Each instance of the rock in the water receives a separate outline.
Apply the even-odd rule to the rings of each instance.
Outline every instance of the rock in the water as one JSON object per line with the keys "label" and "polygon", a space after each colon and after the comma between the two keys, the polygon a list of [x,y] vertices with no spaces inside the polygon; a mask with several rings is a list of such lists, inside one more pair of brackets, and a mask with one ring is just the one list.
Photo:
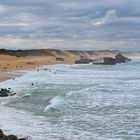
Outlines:
{"label": "rock in the water", "polygon": [[14,135],[9,135],[6,140],[18,140],[16,136]]}
{"label": "rock in the water", "polygon": [[0,140],[8,140],[7,137],[8,136],[3,136]]}
{"label": "rock in the water", "polygon": [[13,92],[9,89],[2,88],[0,91],[0,97],[4,97],[13,96],[17,94]]}
{"label": "rock in the water", "polygon": [[9,135],[9,136],[4,135],[3,131],[0,129],[0,140],[26,140],[26,138],[22,138],[18,139],[17,136],[13,135]]}
{"label": "rock in the water", "polygon": [[0,140],[1,140],[2,137],[4,137],[4,134],[2,130],[0,128]]}
{"label": "rock in the water", "polygon": [[130,61],[131,61],[131,59],[126,57],[121,54],[117,54],[115,57],[116,61],[116,63],[124,63]]}

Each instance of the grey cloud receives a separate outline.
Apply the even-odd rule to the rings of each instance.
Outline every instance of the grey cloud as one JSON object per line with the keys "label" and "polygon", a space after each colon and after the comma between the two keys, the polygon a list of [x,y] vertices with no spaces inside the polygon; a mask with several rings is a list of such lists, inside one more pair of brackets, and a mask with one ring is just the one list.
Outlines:
{"label": "grey cloud", "polygon": [[110,11],[106,11],[108,12],[106,13],[104,18],[101,18],[93,21],[93,25],[98,26],[102,25],[115,24],[140,24],[140,17],[121,17],[117,16],[117,14],[115,10],[108,10]]}
{"label": "grey cloud", "polygon": [[1,0],[0,3],[0,37],[3,37],[7,35],[18,36],[25,39],[35,39],[33,40],[42,39],[60,39],[69,40],[73,41],[78,40],[79,42],[85,39],[87,40],[110,41],[124,40],[127,41],[132,40],[137,42],[140,34],[140,11],[139,7],[140,1],[138,0],[105,0],[107,1],[99,0],[21,0],[23,1],[17,0]]}

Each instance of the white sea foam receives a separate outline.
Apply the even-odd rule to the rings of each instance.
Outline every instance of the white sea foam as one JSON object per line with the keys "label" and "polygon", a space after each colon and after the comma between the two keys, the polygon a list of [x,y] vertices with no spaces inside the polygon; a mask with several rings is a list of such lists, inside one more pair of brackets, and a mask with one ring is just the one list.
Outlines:
{"label": "white sea foam", "polygon": [[[71,91],[61,96],[60,95],[55,97],[49,101],[49,105],[46,106],[44,110],[44,112],[45,112],[52,108],[57,108],[61,106],[63,106],[63,104],[67,104],[67,102],[71,100],[69,99],[75,96],[79,96],[79,94],[83,94],[87,91],[94,89],[91,87],[89,88],[85,88],[81,90]],[[82,95],[84,96],[86,95]]]}
{"label": "white sea foam", "polygon": [[11,108],[3,106],[0,106],[0,128],[2,128],[5,132],[6,133],[10,134],[13,133],[21,137],[27,137],[32,140],[46,140],[47,135],[50,131],[49,126],[50,125],[45,122],[45,118],[39,116],[35,116],[28,112],[26,112]]}
{"label": "white sea foam", "polygon": [[56,108],[57,107],[64,101],[62,97],[61,96],[57,96],[55,97],[49,101],[50,104],[45,107],[44,112],[48,111],[50,108]]}
{"label": "white sea foam", "polygon": [[1,97],[0,98],[0,104],[2,105],[7,104],[13,102],[14,102],[19,99],[19,97],[15,95],[15,96]]}
{"label": "white sea foam", "polygon": [[[136,124],[140,123],[139,110],[139,98],[140,100],[139,91],[140,84],[139,77],[140,77],[139,66],[134,67],[132,62],[127,64],[112,66],[77,65],[73,66],[63,65],[48,66],[46,67],[52,71],[45,71],[46,66],[42,67],[39,72],[35,71],[30,71],[22,77],[18,78],[14,81],[10,80],[0,84],[0,87],[5,88],[10,87],[15,93],[16,91],[18,97],[24,97],[29,96],[29,98],[25,99],[17,104],[19,110],[3,106],[0,107],[0,123],[0,127],[8,131],[8,133],[22,134],[25,136],[30,136],[34,140],[57,140],[62,139],[73,140],[87,140],[91,139],[98,140],[122,140],[124,136],[136,139],[139,137],[138,132],[139,128]],[[20,109],[28,110],[28,107],[34,114],[30,113],[27,111],[21,111]],[[40,114],[45,117],[36,116],[35,114]],[[49,105],[45,106],[48,100],[49,98]],[[34,86],[30,86],[33,81]],[[132,135],[129,135],[131,131]],[[139,61],[138,59],[135,63]]]}

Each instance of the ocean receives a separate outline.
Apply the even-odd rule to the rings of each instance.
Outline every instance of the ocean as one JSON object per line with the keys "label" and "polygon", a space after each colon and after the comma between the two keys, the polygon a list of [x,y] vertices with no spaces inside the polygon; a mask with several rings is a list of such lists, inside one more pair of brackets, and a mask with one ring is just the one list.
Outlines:
{"label": "ocean", "polygon": [[131,59],[132,61],[124,64],[110,65],[91,65],[93,64],[85,65],[58,65],[42,66],[39,72],[36,70],[21,71],[21,73],[25,73],[23,76],[19,77],[14,80],[10,80],[0,83],[0,88],[10,88],[18,94],[14,97],[0,99],[0,127],[8,133],[12,133],[25,136],[32,140],[140,140],[140,58],[136,57]]}

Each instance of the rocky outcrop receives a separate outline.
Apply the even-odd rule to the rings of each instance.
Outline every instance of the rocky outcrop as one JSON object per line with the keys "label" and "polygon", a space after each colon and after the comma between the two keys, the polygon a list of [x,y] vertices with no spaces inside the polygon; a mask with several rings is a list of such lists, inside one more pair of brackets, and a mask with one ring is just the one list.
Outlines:
{"label": "rocky outcrop", "polygon": [[116,64],[116,60],[114,58],[108,57],[104,57],[102,58],[95,59],[91,62],[94,64],[98,64],[107,65],[115,65]]}
{"label": "rocky outcrop", "polygon": [[2,88],[1,90],[0,88],[0,97],[4,97],[13,96],[17,94],[13,92],[9,89]]}
{"label": "rocky outcrop", "polygon": [[124,63],[130,61],[131,61],[131,59],[126,57],[121,54],[118,54],[114,57],[116,58],[108,57],[104,57],[92,60],[92,63],[95,64],[109,65],[113,65],[119,63]]}
{"label": "rocky outcrop", "polygon": [[117,54],[115,57],[116,61],[116,63],[124,63],[130,61],[131,61],[131,59],[126,57],[121,54]]}
{"label": "rocky outcrop", "polygon": [[2,130],[0,128],[0,140],[26,140],[26,138],[17,138],[17,136],[13,135],[8,135],[8,136],[4,134]]}
{"label": "rocky outcrop", "polygon": [[75,63],[76,64],[88,64],[93,61],[90,59],[78,59],[80,60],[76,60]]}

